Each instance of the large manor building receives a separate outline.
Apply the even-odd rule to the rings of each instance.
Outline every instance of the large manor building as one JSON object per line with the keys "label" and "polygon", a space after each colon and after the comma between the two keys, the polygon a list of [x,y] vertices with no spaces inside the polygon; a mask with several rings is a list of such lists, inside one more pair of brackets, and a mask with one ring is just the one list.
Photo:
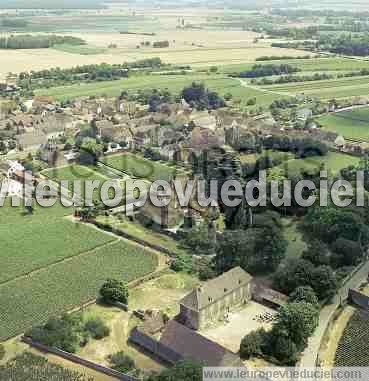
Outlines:
{"label": "large manor building", "polygon": [[192,329],[197,330],[204,328],[212,321],[223,320],[231,310],[231,309],[246,303],[250,301],[252,296],[251,283],[253,277],[238,266],[216,278],[207,282],[194,290],[183,298],[180,302],[180,312],[178,319],[181,323]]}

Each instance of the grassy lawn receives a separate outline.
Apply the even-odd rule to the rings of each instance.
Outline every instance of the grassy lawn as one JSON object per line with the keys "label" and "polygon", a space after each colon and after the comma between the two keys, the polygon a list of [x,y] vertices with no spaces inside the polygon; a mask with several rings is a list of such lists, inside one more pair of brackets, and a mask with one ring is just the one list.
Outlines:
{"label": "grassy lawn", "polygon": [[[157,265],[157,257],[144,249],[125,241],[118,241],[82,255],[76,256],[67,261],[55,264],[24,278],[19,278],[8,282],[0,286],[0,340],[19,334],[33,326],[40,324],[52,316],[60,314],[64,311],[72,309],[96,297],[99,289],[105,280],[109,278],[115,278],[128,282],[154,271]],[[61,247],[68,249],[70,237],[63,235],[64,243]],[[96,235],[102,234],[92,229],[90,230]],[[80,232],[79,239],[84,239]],[[78,226],[77,231],[83,226]]]}
{"label": "grassy lawn", "polygon": [[168,181],[172,179],[174,175],[183,175],[184,172],[175,168],[159,162],[151,161],[131,153],[125,153],[106,157],[101,161],[105,164],[115,169],[123,172],[127,174],[136,178],[146,179],[151,181],[160,180],[158,179]]}
{"label": "grassy lawn", "polygon": [[145,283],[131,290],[130,299],[130,304],[132,309],[150,309],[163,310],[173,317],[179,312],[179,305],[178,301],[199,284],[199,280],[193,276],[183,273],[177,273],[171,272],[156,279]]}
{"label": "grassy lawn", "polygon": [[337,174],[340,170],[349,166],[359,164],[360,158],[345,154],[333,152],[329,152],[326,156],[317,156],[309,158],[303,159],[294,159],[286,162],[279,166],[286,171],[288,175],[292,175],[297,174],[303,171],[314,171],[320,168],[323,163],[327,170],[333,173],[333,174]]}
{"label": "grassy lawn", "polygon": [[159,246],[169,250],[175,253],[184,253],[185,251],[180,247],[179,242],[168,236],[167,235],[158,233],[152,230],[146,228],[142,225],[138,223],[133,223],[123,218],[122,219],[112,216],[107,217],[103,216],[99,216],[96,220],[100,223],[107,224],[123,232],[139,239],[147,242],[151,244]]}
{"label": "grassy lawn", "polygon": [[262,157],[268,157],[272,159],[272,160],[285,162],[294,158],[294,157],[293,153],[270,150],[263,150],[263,152],[261,153],[249,154],[240,154],[239,157],[241,164],[255,164],[258,159]]}
{"label": "grassy lawn", "polygon": [[325,130],[332,131],[347,138],[365,140],[369,140],[369,108],[365,108],[361,109],[339,113],[331,114],[319,118],[319,121]]}
{"label": "grassy lawn", "polygon": [[284,234],[285,238],[288,242],[288,245],[286,253],[286,259],[300,257],[307,248],[306,244],[303,240],[302,234],[298,231],[297,226],[297,222],[293,220],[285,218],[287,219],[281,219],[284,227]]}
{"label": "grassy lawn", "polygon": [[[43,171],[41,174],[56,182],[65,181],[69,181],[69,191],[72,192],[73,190],[73,182],[80,180],[81,184],[82,198],[85,193],[85,187],[86,181],[92,181],[97,180],[101,182],[99,188],[94,190],[93,195],[93,199],[100,201],[100,190],[104,182],[111,179],[104,175],[100,173],[98,168],[92,167],[88,167],[80,165],[72,165],[63,167],[47,169]],[[124,181],[120,181],[120,184],[123,190],[123,196],[124,194]],[[113,196],[113,191],[112,188],[109,192],[110,195]]]}

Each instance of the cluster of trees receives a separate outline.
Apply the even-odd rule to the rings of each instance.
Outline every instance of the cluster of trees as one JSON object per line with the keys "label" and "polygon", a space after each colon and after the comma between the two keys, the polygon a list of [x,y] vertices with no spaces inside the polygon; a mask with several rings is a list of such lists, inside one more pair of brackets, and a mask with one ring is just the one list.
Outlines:
{"label": "cluster of trees", "polygon": [[306,253],[305,258],[310,260],[313,264],[327,264],[334,268],[338,268],[348,266],[355,266],[363,260],[366,254],[365,249],[369,242],[369,229],[366,211],[361,208],[339,208],[332,206],[311,208],[304,218],[302,226],[306,234],[311,240],[316,239],[318,241],[314,245],[310,242],[310,254]]}
{"label": "cluster of trees", "polygon": [[314,50],[317,48],[317,44],[315,41],[305,40],[304,41],[278,42],[272,42],[271,47],[285,48],[290,49],[297,49]]}
{"label": "cluster of trees", "polygon": [[310,59],[311,57],[310,55],[307,55],[303,56],[296,56],[298,57],[290,56],[262,56],[255,59],[255,61],[267,61],[286,60],[291,60],[306,59]]}
{"label": "cluster of trees", "polygon": [[185,360],[177,362],[175,366],[164,370],[158,374],[153,374],[148,377],[147,381],[174,381],[172,380],[181,381],[203,381],[203,372],[202,365],[191,360]]}
{"label": "cluster of trees", "polygon": [[317,50],[328,51],[332,53],[350,56],[369,56],[369,36],[366,34],[357,36],[356,34],[344,33],[340,35],[332,34],[321,34],[318,40],[308,40],[288,42],[276,42],[271,44],[272,47],[302,49],[314,51]]}
{"label": "cluster of trees", "polygon": [[339,281],[354,267],[364,260],[366,256],[366,248],[369,242],[369,229],[366,211],[359,208],[339,208],[330,204],[328,207],[315,207],[308,209],[301,223],[301,228],[309,245],[302,255],[301,259],[291,260],[278,270],[274,277],[274,286],[281,291],[289,294],[301,286],[310,286],[314,291],[320,300],[325,300],[334,295]]}
{"label": "cluster of trees", "polygon": [[181,239],[181,244],[183,247],[191,252],[196,253],[199,255],[211,255],[215,253],[215,247],[216,243],[215,236],[211,237],[209,230],[209,226],[206,224],[201,224],[193,227],[187,234],[186,232],[185,236]]}
{"label": "cluster of trees", "polygon": [[120,95],[120,99],[139,103],[145,105],[149,104],[151,112],[156,112],[162,105],[166,103],[170,103],[174,100],[179,100],[174,97],[172,93],[167,89],[158,89],[154,88],[154,89],[147,88],[145,89],[139,89],[135,92],[122,91]]}
{"label": "cluster of trees", "polygon": [[134,371],[136,368],[135,362],[134,361],[131,357],[127,355],[122,351],[121,351],[109,356],[109,361],[111,365],[110,367],[115,370],[122,373],[126,373]]}
{"label": "cluster of trees", "polygon": [[189,104],[194,108],[198,110],[203,110],[210,109],[208,110],[216,109],[226,106],[225,101],[217,92],[206,89],[204,83],[198,83],[194,82],[189,86],[184,88],[181,93],[181,97]]}
{"label": "cluster of trees", "polygon": [[22,88],[27,89],[34,89],[42,87],[49,87],[76,82],[91,81],[114,80],[128,77],[130,69],[145,69],[152,70],[160,68],[164,65],[163,64],[160,58],[150,58],[129,63],[117,64],[95,64],[78,66],[64,69],[58,68],[53,68],[39,71],[25,72],[20,73],[18,77],[17,85]]}
{"label": "cluster of trees", "polygon": [[367,19],[369,16],[369,12],[365,11],[344,10],[324,9],[308,9],[304,8],[300,9],[296,8],[283,8],[285,9],[277,8],[273,8],[271,11],[272,14],[285,17],[292,20],[296,20],[301,18],[312,17],[329,17],[340,18],[345,17],[357,19]]}
{"label": "cluster of trees", "polygon": [[318,45],[321,50],[326,50],[332,53],[341,54],[351,56],[369,56],[369,36],[365,35],[357,36],[349,34],[342,34],[338,36],[329,34],[327,35],[322,35],[318,41]]}
{"label": "cluster of trees", "polygon": [[28,0],[3,0],[1,4],[3,9],[58,9],[56,10],[65,9],[98,9],[106,7],[101,0],[33,0],[31,4]]}
{"label": "cluster of trees", "polygon": [[284,257],[287,246],[277,212],[267,212],[253,216],[252,211],[242,204],[239,208],[229,208],[225,212],[227,230],[217,236],[211,227],[207,224],[192,228],[181,240],[181,245],[190,252],[205,256],[201,261],[196,261],[184,253],[179,255],[172,264],[172,270],[190,273],[196,273],[204,280],[212,278],[237,266],[241,267],[248,272],[257,273],[265,273],[276,270]]}
{"label": "cluster of trees", "polygon": [[34,355],[30,352],[26,351],[9,360],[4,366],[0,366],[0,379],[3,380],[32,381],[48,381],[52,380],[67,381],[94,381],[94,379],[79,372],[64,368],[59,365],[49,362],[46,357]]}
{"label": "cluster of trees", "polygon": [[120,281],[113,279],[108,279],[103,285],[100,290],[101,299],[104,303],[109,304],[113,304],[117,302],[123,304],[128,305],[129,292],[126,284]]}
{"label": "cluster of trees", "polygon": [[278,166],[287,160],[291,158],[287,153],[285,154],[281,153],[281,155],[275,155],[271,156],[266,154],[261,156],[257,158],[255,162],[242,163],[242,173],[243,177],[248,178],[257,175],[259,171],[266,170]]}
{"label": "cluster of trees", "polygon": [[[333,271],[332,268],[327,265],[321,265],[317,266],[306,259],[292,259],[277,271],[273,278],[273,284],[275,288],[287,294],[293,293],[298,287],[307,286],[311,287],[313,289],[319,300],[325,300],[333,296],[337,288],[337,280]],[[305,255],[309,255],[307,250]]]}
{"label": "cluster of trees", "polygon": [[325,156],[328,152],[328,147],[324,142],[307,137],[291,137],[283,135],[270,135],[263,140],[263,144],[264,148],[276,150],[286,152],[291,152],[295,154],[297,158],[303,158],[315,156]]}
{"label": "cluster of trees", "polygon": [[272,64],[263,65],[259,64],[255,64],[251,70],[238,73],[239,74],[232,74],[232,76],[243,78],[254,78],[270,76],[279,75],[286,75],[295,73],[301,71],[300,69],[291,65],[287,64],[282,64],[278,65]]}
{"label": "cluster of trees", "polygon": [[[296,76],[292,75],[284,76],[274,79],[263,78],[263,79],[257,81],[253,79],[251,82],[252,84],[261,85],[267,85],[280,84],[291,83],[306,82],[324,80],[328,80],[336,78],[332,75],[324,73],[316,73],[312,75]],[[369,69],[368,72],[369,74]]]}
{"label": "cluster of trees", "polygon": [[252,210],[243,203],[235,208],[227,208],[225,211],[225,222],[227,229],[217,238],[216,254],[214,261],[214,266],[219,274],[231,269],[236,266],[240,266],[245,270],[254,273],[263,273],[276,270],[285,255],[287,243],[283,235],[282,227],[280,223],[278,213],[272,212],[267,212],[259,214],[253,214]]}
{"label": "cluster of trees", "polygon": [[74,354],[79,348],[85,346],[91,338],[99,340],[110,335],[110,330],[100,318],[93,318],[85,319],[82,313],[78,313],[76,314],[65,314],[60,318],[52,318],[43,326],[33,328],[25,334],[36,342],[37,342],[53,348],[57,348]]}
{"label": "cluster of trees", "polygon": [[308,339],[313,333],[318,325],[319,317],[319,308],[316,297],[310,288],[298,288],[295,293],[291,295],[291,299],[289,303],[280,308],[276,320],[273,324],[272,330],[267,332],[262,328],[249,334],[243,338],[240,347],[240,355],[242,359],[247,359],[253,356],[266,356],[274,358],[284,365],[293,365],[297,362],[299,354],[306,348]]}
{"label": "cluster of trees", "polygon": [[298,106],[297,105],[297,100],[292,98],[283,98],[281,99],[275,100],[271,103],[270,108],[272,112],[273,110],[274,109],[286,109],[294,107]]}
{"label": "cluster of trees", "polygon": [[165,40],[166,41],[159,41],[153,42],[152,46],[155,48],[165,48],[169,47],[169,41]]}
{"label": "cluster of trees", "polygon": [[75,37],[68,36],[48,35],[33,35],[26,34],[22,35],[12,35],[8,37],[0,37],[0,49],[34,49],[49,48],[53,46],[58,44],[81,45],[85,44],[85,40]]}
{"label": "cluster of trees", "polygon": [[308,26],[310,27],[302,28],[281,28],[283,29],[275,28],[270,28],[267,32],[270,37],[275,38],[287,38],[295,40],[302,40],[314,38],[318,34],[320,26]]}
{"label": "cluster of trees", "polygon": [[369,74],[369,69],[361,69],[361,70],[350,72],[340,74],[339,73],[337,77],[340,78],[352,77],[363,76],[368,76]]}
{"label": "cluster of trees", "polygon": [[173,100],[173,95],[166,89],[162,90],[158,89],[154,89],[152,90],[151,91],[151,96],[147,91],[143,94],[147,95],[145,101],[144,99],[144,103],[149,104],[149,111],[152,112],[157,112],[160,106],[167,103],[171,103]]}
{"label": "cluster of trees", "polygon": [[11,29],[18,28],[25,28],[29,25],[28,21],[22,18],[2,18],[0,21],[0,26],[4,28],[13,28]]}
{"label": "cluster of trees", "polygon": [[86,165],[96,165],[99,158],[103,153],[103,145],[98,142],[95,138],[85,137],[87,138],[84,138],[80,146],[79,147],[80,153],[79,160],[81,164]]}

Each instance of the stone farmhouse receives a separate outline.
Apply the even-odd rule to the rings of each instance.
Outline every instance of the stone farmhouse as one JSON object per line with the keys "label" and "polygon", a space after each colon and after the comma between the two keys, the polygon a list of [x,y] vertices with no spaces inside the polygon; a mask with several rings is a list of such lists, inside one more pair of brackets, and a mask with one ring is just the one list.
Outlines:
{"label": "stone farmhouse", "polygon": [[178,319],[182,324],[194,330],[198,330],[203,328],[213,321],[221,320],[234,308],[250,301],[252,296],[251,283],[253,277],[237,266],[231,270],[193,290],[190,294],[186,295],[180,302],[180,312]]}

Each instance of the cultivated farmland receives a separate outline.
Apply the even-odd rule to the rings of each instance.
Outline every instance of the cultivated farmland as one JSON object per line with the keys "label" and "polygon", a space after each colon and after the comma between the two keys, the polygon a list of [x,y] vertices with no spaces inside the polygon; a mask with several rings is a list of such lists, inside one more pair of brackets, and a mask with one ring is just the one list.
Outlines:
{"label": "cultivated farmland", "polygon": [[265,90],[252,87],[244,86],[236,79],[229,78],[218,75],[208,75],[196,73],[192,73],[185,75],[151,75],[133,76],[127,79],[112,81],[105,81],[93,83],[54,87],[47,89],[39,89],[34,92],[38,95],[44,95],[51,96],[61,101],[75,98],[83,96],[101,96],[105,95],[111,97],[118,96],[125,90],[131,93],[141,90],[157,88],[158,89],[166,89],[175,94],[179,94],[184,87],[189,85],[193,82],[202,82],[209,88],[220,93],[221,95],[230,94],[236,99],[245,102],[251,98],[256,98],[257,105],[269,105],[273,100],[281,98],[281,95]]}
{"label": "cultivated farmland", "polygon": [[369,316],[363,312],[357,310],[353,316],[352,316],[345,329],[339,343],[335,358],[335,366],[340,367],[348,367],[369,366]]}
{"label": "cultivated farmland", "polygon": [[[284,60],[262,61],[257,63],[262,64],[273,64],[277,65],[284,64],[289,64],[297,67],[303,72],[330,72],[351,71],[369,68],[369,62],[361,60],[354,60],[346,58],[311,58],[309,59],[296,59]],[[255,64],[247,63],[245,64],[224,65],[219,69],[224,73],[231,73],[249,70]]]}
{"label": "cultivated farmland", "polygon": [[347,138],[353,139],[364,140],[369,141],[369,108],[361,108],[355,110],[343,112],[336,113],[324,116],[319,119],[319,121],[325,130],[332,131]]}
{"label": "cultivated farmland", "polygon": [[[19,278],[0,285],[0,340],[19,334],[33,326],[38,325],[54,315],[58,315],[64,311],[69,310],[93,299],[97,296],[99,288],[107,278],[115,278],[129,282],[153,271],[157,264],[157,256],[143,249],[128,242],[120,240],[107,245],[74,257],[66,261],[49,266],[26,277]],[[68,247],[68,237],[64,236],[66,247]],[[81,227],[77,226],[76,231]],[[82,241],[83,236],[79,236]]]}
{"label": "cultivated farmland", "polygon": [[0,208],[0,221],[5,222],[0,224],[0,257],[1,261],[0,274],[0,284],[15,278],[21,276],[54,263],[104,245],[113,240],[112,236],[97,232],[84,225],[77,225],[67,220],[64,216],[71,213],[70,209],[66,209],[57,204],[52,208],[36,208],[32,216],[24,214],[22,208],[10,207],[5,206]]}
{"label": "cultivated farmland", "polygon": [[112,236],[87,225],[77,224],[65,217],[72,212],[56,204],[53,208],[35,208],[32,215],[24,215],[21,208],[12,208],[6,205],[0,209],[0,221],[5,222],[0,224],[0,256],[1,260],[0,277],[0,341],[20,333],[34,325],[42,322],[51,316],[80,305],[96,297],[99,287],[106,278],[113,277],[127,281],[133,280],[154,270],[157,264],[156,255],[126,241],[116,239]]}
{"label": "cultivated farmland", "polygon": [[328,100],[333,98],[340,99],[352,97],[369,95],[369,76],[361,76],[363,77],[348,78],[344,78],[332,80],[327,80],[308,82],[296,83],[292,83],[281,85],[271,85],[261,87],[265,90],[289,94],[303,94],[319,98],[323,100]]}

